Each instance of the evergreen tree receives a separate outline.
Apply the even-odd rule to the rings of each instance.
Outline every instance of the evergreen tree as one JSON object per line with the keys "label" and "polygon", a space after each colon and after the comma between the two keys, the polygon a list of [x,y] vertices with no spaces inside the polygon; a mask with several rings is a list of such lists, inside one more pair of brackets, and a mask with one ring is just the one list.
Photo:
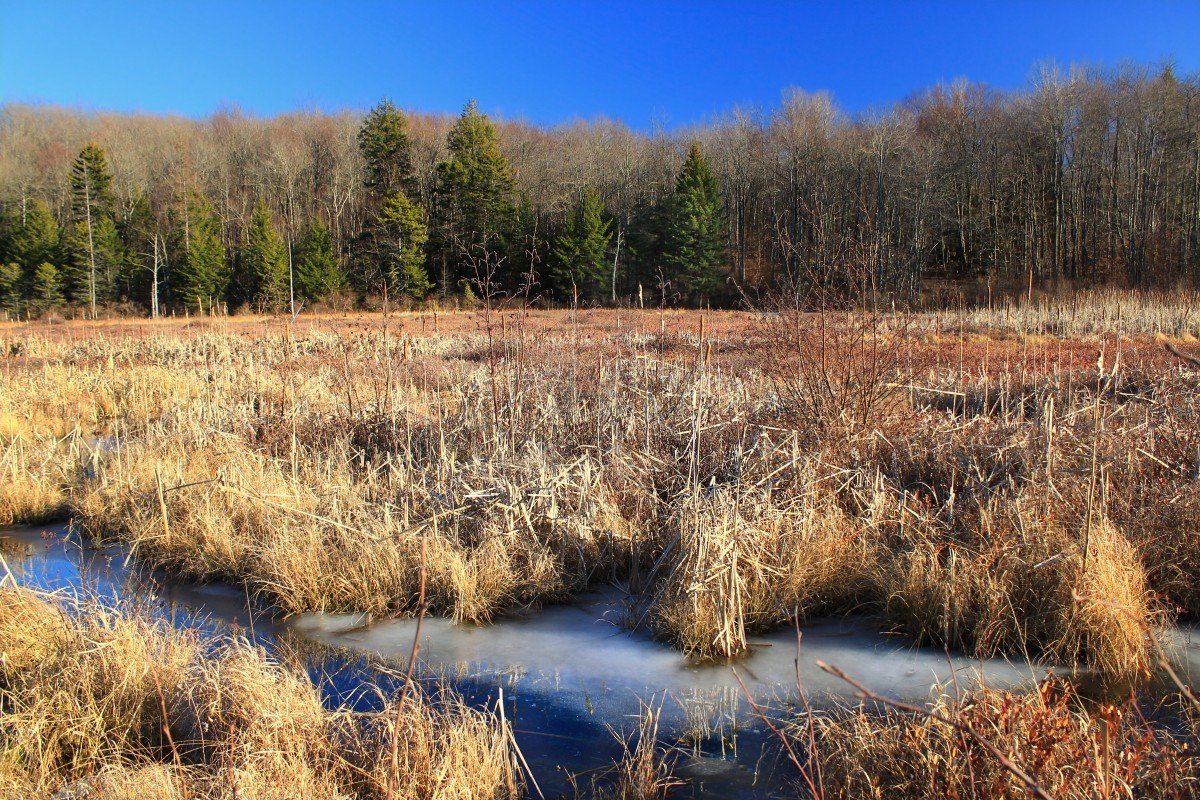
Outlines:
{"label": "evergreen tree", "polygon": [[44,262],[56,263],[60,260],[61,230],[48,205],[40,199],[35,199],[28,203],[23,214],[14,214],[10,222],[11,237],[9,247],[9,257],[21,265],[26,275],[32,275],[37,266]]}
{"label": "evergreen tree", "polygon": [[694,300],[707,296],[720,287],[724,269],[728,260],[726,226],[716,180],[703,158],[698,143],[693,143],[676,183],[675,192],[670,202],[664,239],[663,261],[669,278],[676,284],[679,291]]}
{"label": "evergreen tree", "polygon": [[385,98],[368,113],[358,133],[357,139],[360,152],[366,163],[366,186],[382,197],[401,191],[411,194],[416,193],[416,182],[413,173],[407,117]]}
{"label": "evergreen tree", "polygon": [[[479,259],[486,253],[498,254],[510,244],[517,210],[514,202],[515,182],[512,172],[501,150],[498,130],[472,100],[466,107],[447,137],[449,159],[438,165],[437,222],[437,239],[435,246],[445,272],[452,265],[461,263],[465,254]],[[446,280],[476,276],[444,274]]]}
{"label": "evergreen tree", "polygon": [[23,274],[20,265],[14,261],[5,262],[0,260],[0,309],[13,314],[19,311],[22,306],[23,298]]}
{"label": "evergreen tree", "polygon": [[423,299],[433,287],[425,268],[426,256],[425,247],[429,237],[421,208],[400,191],[386,197],[377,219],[376,248],[373,261],[375,268],[371,277],[372,289],[386,288],[391,296],[403,294],[415,300]]}
{"label": "evergreen tree", "polygon": [[31,276],[29,298],[31,307],[40,311],[44,311],[62,304],[63,300],[60,272],[58,268],[51,263],[43,262],[35,267]]}
{"label": "evergreen tree", "polygon": [[568,217],[553,247],[550,269],[554,284],[562,296],[573,296],[576,292],[579,297],[591,300],[602,298],[606,295],[611,277],[611,268],[606,254],[612,238],[611,222],[603,218],[604,206],[595,187],[588,187],[583,193],[573,214]]}
{"label": "evergreen tree", "polygon": [[70,176],[72,228],[68,243],[70,253],[66,286],[70,300],[87,304],[94,317],[97,304],[111,299],[123,258],[113,214],[115,205],[111,189],[112,180],[104,151],[95,144],[87,144],[72,164]]}
{"label": "evergreen tree", "polygon": [[285,243],[272,226],[271,216],[265,201],[260,200],[252,216],[246,244],[241,253],[233,288],[234,301],[248,303],[257,308],[277,310],[285,305],[289,298],[288,254]]}
{"label": "evergreen tree", "polygon": [[174,248],[175,252],[181,252],[183,256],[174,258],[177,263],[172,276],[172,295],[179,306],[207,310],[219,304],[230,282],[230,274],[220,236],[220,225],[208,201],[200,194],[193,192],[185,200],[182,219],[183,229],[179,232],[181,241]]}
{"label": "evergreen tree", "polygon": [[317,302],[345,289],[345,278],[340,270],[330,234],[322,220],[318,218],[305,229],[295,247],[293,266],[294,270],[295,290],[298,297],[310,302]]}
{"label": "evergreen tree", "polygon": [[76,222],[67,243],[67,268],[62,276],[67,297],[72,303],[85,304],[93,313],[95,304],[106,303],[116,298],[120,275],[126,268],[126,256],[116,224],[110,216],[93,216],[92,220]]}

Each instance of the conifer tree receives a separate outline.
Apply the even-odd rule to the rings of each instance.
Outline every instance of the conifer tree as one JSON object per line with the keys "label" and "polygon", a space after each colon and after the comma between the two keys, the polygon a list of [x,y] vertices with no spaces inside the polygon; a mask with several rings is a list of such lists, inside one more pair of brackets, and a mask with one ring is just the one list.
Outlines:
{"label": "conifer tree", "polygon": [[10,313],[17,313],[23,304],[23,294],[22,283],[23,273],[20,265],[14,261],[0,261],[0,309]]}
{"label": "conifer tree", "polygon": [[67,292],[74,302],[87,302],[91,315],[95,316],[97,303],[109,300],[123,259],[113,213],[115,205],[111,189],[112,180],[104,151],[95,144],[87,144],[72,164],[70,176],[72,229],[69,244],[70,255],[68,259]]}
{"label": "conifer tree", "polygon": [[43,262],[35,267],[31,275],[29,297],[30,305],[41,312],[62,304],[63,300],[60,272],[58,268],[51,263]]}
{"label": "conifer tree", "polygon": [[611,221],[603,219],[604,207],[596,188],[588,187],[583,193],[575,210],[567,219],[562,232],[558,237],[553,248],[550,269],[554,283],[561,293],[570,296],[577,293],[579,297],[591,300],[603,297],[610,272],[607,251],[612,238]]}
{"label": "conifer tree", "polygon": [[676,182],[675,193],[671,199],[664,239],[663,260],[669,276],[681,292],[694,300],[708,296],[720,286],[728,259],[726,228],[722,204],[715,178],[703,158],[698,143],[693,143]]}
{"label": "conifer tree", "polygon": [[286,304],[289,292],[288,255],[285,243],[273,227],[270,212],[265,202],[260,199],[252,216],[247,238],[247,243],[242,251],[234,284],[234,301],[248,303],[257,308],[277,310]]}
{"label": "conifer tree", "polygon": [[401,192],[395,192],[385,199],[377,220],[377,232],[374,238],[377,246],[375,262],[378,268],[372,279],[376,289],[386,288],[390,295],[404,294],[415,300],[423,299],[431,290],[432,285],[425,268],[426,256],[425,247],[429,237],[421,208]]}
{"label": "conifer tree", "polygon": [[9,248],[9,257],[19,263],[27,275],[31,275],[39,264],[46,262],[55,263],[60,260],[61,231],[59,225],[47,204],[39,198],[29,202],[23,215],[10,221],[11,238]]}
{"label": "conifer tree", "polygon": [[411,194],[416,193],[416,182],[413,173],[407,117],[385,98],[369,112],[359,130],[357,138],[359,149],[366,163],[366,186],[382,197],[401,191]]}
{"label": "conifer tree", "polygon": [[172,292],[176,303],[183,307],[197,308],[202,311],[217,307],[230,283],[230,274],[220,236],[220,226],[208,201],[200,194],[191,192],[185,200],[182,221],[183,229],[179,232],[181,240],[174,249],[182,254],[172,276]]}
{"label": "conifer tree", "polygon": [[310,302],[317,302],[345,289],[345,278],[340,270],[330,234],[320,217],[305,229],[296,244],[294,254],[295,290],[298,297]]}
{"label": "conifer tree", "polygon": [[[514,200],[515,182],[512,172],[501,150],[498,130],[472,100],[465,108],[447,137],[448,160],[438,165],[437,218],[437,249],[444,271],[463,260],[463,256],[482,257],[485,251],[497,252],[506,247],[514,226],[516,207]],[[444,280],[448,281],[460,276],[443,274]]]}

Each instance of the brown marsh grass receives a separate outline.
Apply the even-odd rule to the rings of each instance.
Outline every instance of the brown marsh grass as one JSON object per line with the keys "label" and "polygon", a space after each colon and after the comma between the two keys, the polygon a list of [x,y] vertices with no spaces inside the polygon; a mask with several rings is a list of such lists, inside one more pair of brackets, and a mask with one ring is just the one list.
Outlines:
{"label": "brown marsh grass", "polygon": [[183,798],[206,800],[242,798],[333,798],[394,800],[398,798],[506,798],[520,795],[509,745],[510,735],[496,717],[471,709],[453,696],[430,697],[421,689],[409,690],[370,714],[325,708],[314,685],[300,667],[287,665],[240,640],[218,642],[144,618],[87,604],[66,608],[54,600],[25,590],[0,589],[0,709],[0,798],[48,797],[62,790],[71,796]]}
{"label": "brown marsh grass", "polygon": [[[916,641],[986,655],[1029,657],[1129,680],[1148,669],[1145,630],[1175,613],[1200,614],[1195,537],[1199,402],[1195,373],[1154,340],[1169,312],[1145,303],[1138,318],[1121,305],[1124,337],[1082,331],[1073,339],[968,317],[789,317],[635,312],[505,315],[437,328],[419,315],[395,318],[385,331],[366,318],[289,326],[261,321],[91,329],[74,339],[29,328],[12,329],[0,386],[8,406],[6,470],[36,487],[15,492],[13,519],[54,512],[66,500],[92,535],[124,538],[140,558],[198,580],[234,580],[286,612],[355,609],[377,615],[415,612],[421,547],[428,553],[430,610],[470,624],[572,598],[596,583],[615,581],[630,589],[639,608],[631,617],[700,659],[738,655],[751,632],[815,613],[867,611]],[[68,432],[102,444],[92,453],[39,444],[50,457],[30,458],[27,442]],[[1089,299],[1091,319],[1105,320],[1102,299]]]}

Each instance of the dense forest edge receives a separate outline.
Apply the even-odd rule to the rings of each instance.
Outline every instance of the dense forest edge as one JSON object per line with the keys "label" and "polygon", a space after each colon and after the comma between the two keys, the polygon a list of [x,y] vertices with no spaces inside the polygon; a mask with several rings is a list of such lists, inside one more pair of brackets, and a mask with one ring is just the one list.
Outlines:
{"label": "dense forest edge", "polygon": [[11,104],[0,107],[0,313],[18,319],[60,310],[79,316],[467,305],[510,297],[553,305],[738,306],[784,290],[812,298],[860,296],[913,306],[1095,286],[1170,290],[1200,284],[1200,76],[1180,77],[1171,67],[1043,68],[1024,89],[1008,93],[964,81],[919,92],[882,113],[848,116],[826,95],[789,91],[772,111],[736,110],[700,126],[644,134],[609,119],[546,127],[489,119],[472,100],[457,117],[406,112],[384,99],[367,114],[303,112],[261,118],[226,109],[201,120]]}

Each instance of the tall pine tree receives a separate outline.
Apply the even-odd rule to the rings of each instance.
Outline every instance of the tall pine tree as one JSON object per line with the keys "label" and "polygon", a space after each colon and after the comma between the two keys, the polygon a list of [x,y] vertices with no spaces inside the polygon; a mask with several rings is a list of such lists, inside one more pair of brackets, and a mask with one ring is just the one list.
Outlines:
{"label": "tall pine tree", "polygon": [[698,143],[693,142],[686,160],[676,181],[675,192],[671,199],[663,245],[663,261],[669,278],[679,292],[693,302],[709,297],[722,283],[728,260],[726,222],[716,180],[703,158]]}
{"label": "tall pine tree", "polygon": [[411,146],[408,134],[408,120],[386,97],[368,113],[358,133],[357,139],[360,152],[366,164],[366,186],[382,197],[401,191],[414,195],[417,189],[412,167]]}
{"label": "tall pine tree", "polygon": [[464,267],[466,261],[507,256],[506,250],[511,244],[516,215],[515,180],[501,149],[499,133],[495,125],[480,111],[473,99],[465,108],[447,137],[448,159],[437,166],[438,184],[436,202],[436,249],[443,274],[443,292],[460,277],[475,278]]}
{"label": "tall pine tree", "polygon": [[607,255],[612,236],[611,221],[604,219],[604,207],[596,188],[586,187],[574,212],[568,216],[563,229],[554,244],[550,266],[551,277],[560,296],[594,300],[602,298],[607,294],[611,279],[611,267]]}
{"label": "tall pine tree", "polygon": [[111,188],[112,179],[104,151],[95,144],[87,144],[72,163],[70,176],[72,229],[68,244],[69,253],[66,286],[71,301],[87,304],[91,315],[95,316],[97,304],[112,300],[124,257],[114,217],[114,201]]}

